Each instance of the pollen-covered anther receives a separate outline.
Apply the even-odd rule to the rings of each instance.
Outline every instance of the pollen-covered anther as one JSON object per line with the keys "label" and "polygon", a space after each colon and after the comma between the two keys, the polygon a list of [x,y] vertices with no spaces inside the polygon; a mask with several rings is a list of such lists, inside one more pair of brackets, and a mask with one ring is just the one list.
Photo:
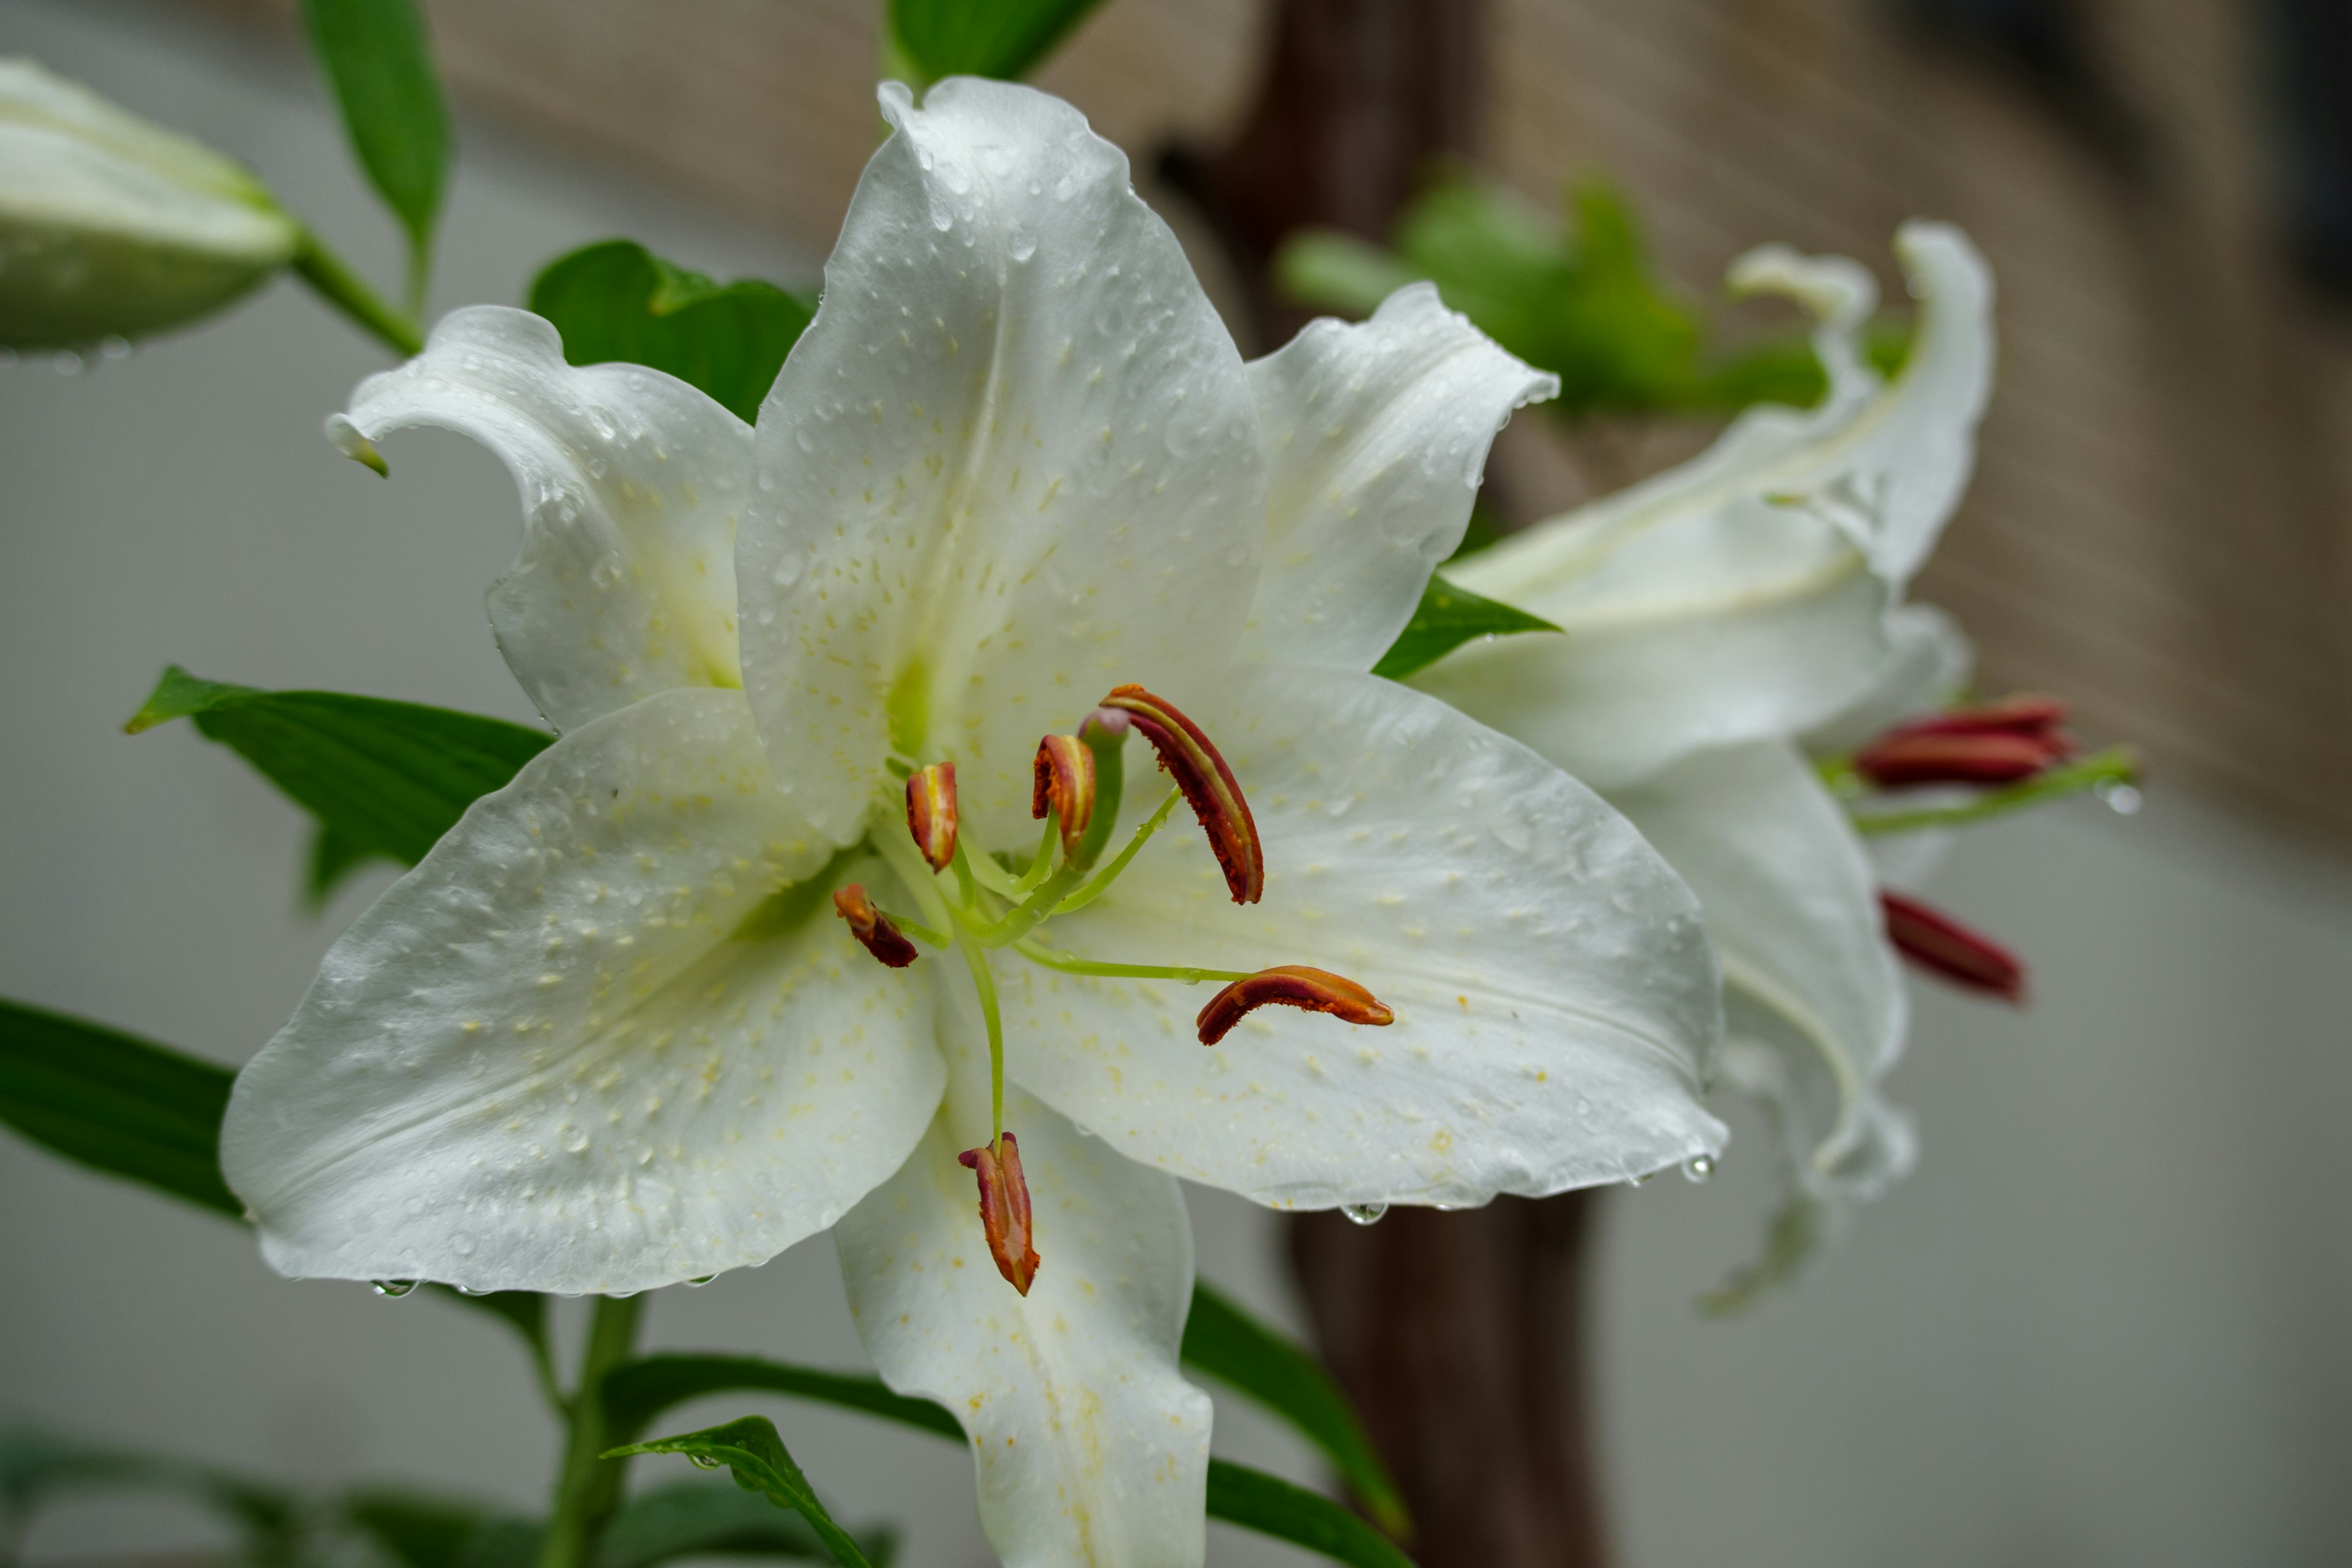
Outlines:
{"label": "pollen-covered anther", "polygon": [[2025,998],[2026,973],[2024,964],[2003,945],[1924,902],[1895,892],[1881,890],[1887,940],[1904,960],[1958,985],[2021,1005]]}
{"label": "pollen-covered anther", "polygon": [[883,965],[901,969],[914,963],[920,951],[870,900],[861,884],[853,883],[835,890],[832,898],[837,912],[850,927],[852,933]]}
{"label": "pollen-covered anther", "polygon": [[1076,735],[1049,734],[1040,740],[1034,764],[1033,818],[1043,820],[1050,809],[1057,814],[1058,834],[1066,858],[1075,856],[1091,821],[1097,791],[1097,760],[1094,751]]}
{"label": "pollen-covered anther", "polygon": [[958,1162],[978,1174],[979,1209],[991,1253],[1003,1277],[1024,1298],[1041,1262],[1034,1247],[1031,1202],[1014,1134],[1005,1131],[993,1146],[986,1144],[961,1152]]}
{"label": "pollen-covered anther", "polygon": [[1136,684],[1118,686],[1103,700],[1102,708],[1123,712],[1153,746],[1161,767],[1170,773],[1198,818],[1221,867],[1234,903],[1255,903],[1262,897],[1265,872],[1262,844],[1247,803],[1229,766],[1203,731],[1172,704]]}
{"label": "pollen-covered anther", "polygon": [[1304,965],[1285,965],[1263,971],[1224,986],[1200,1012],[1195,1021],[1202,1044],[1215,1045],[1249,1012],[1265,1005],[1282,1005],[1330,1015],[1353,1025],[1377,1026],[1391,1024],[1395,1015],[1363,986],[1345,977]]}
{"label": "pollen-covered anther", "polygon": [[2021,696],[1930,715],[1887,731],[1853,757],[1853,772],[1874,785],[1889,788],[1936,784],[1993,785],[2023,781],[2074,755],[2079,748],[2062,725],[2067,712],[2064,703],[2051,697]]}
{"label": "pollen-covered anther", "polygon": [[907,821],[912,840],[934,871],[943,870],[952,862],[958,832],[957,789],[954,764],[950,762],[928,765],[912,773],[906,782]]}

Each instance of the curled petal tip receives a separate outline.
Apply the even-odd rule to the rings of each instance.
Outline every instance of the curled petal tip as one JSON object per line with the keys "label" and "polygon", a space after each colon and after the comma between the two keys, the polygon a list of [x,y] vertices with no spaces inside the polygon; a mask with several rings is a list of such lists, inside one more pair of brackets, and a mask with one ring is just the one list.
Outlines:
{"label": "curled petal tip", "polygon": [[1229,766],[1203,731],[1171,703],[1135,684],[1116,687],[1103,700],[1102,709],[1123,713],[1155,748],[1160,766],[1170,773],[1196,815],[1222,868],[1234,903],[1258,902],[1264,887],[1263,847],[1244,796]]}
{"label": "curled petal tip", "polygon": [[1058,834],[1066,857],[1076,857],[1091,820],[1097,795],[1097,759],[1094,750],[1077,735],[1054,735],[1042,737],[1034,762],[1033,818],[1044,819],[1050,809],[1057,814]]}
{"label": "curled petal tip", "polygon": [[958,832],[957,790],[954,766],[951,762],[929,765],[909,775],[906,786],[907,817],[910,837],[934,871],[943,870],[952,862]]}
{"label": "curled petal tip", "polygon": [[852,883],[834,892],[833,900],[837,912],[850,928],[854,936],[884,965],[894,968],[907,968],[919,954],[919,949],[872,903],[862,884]]}
{"label": "curled petal tip", "polygon": [[1249,1012],[1265,1005],[1284,1005],[1331,1015],[1355,1026],[1381,1026],[1393,1022],[1394,1014],[1367,989],[1350,979],[1307,966],[1289,965],[1268,969],[1228,984],[1205,1005],[1195,1020],[1201,1043],[1214,1046]]}
{"label": "curled petal tip", "polygon": [[959,1163],[977,1173],[979,1191],[979,1209],[991,1253],[1003,1277],[1025,1298],[1041,1261],[1034,1247],[1031,1202],[1014,1135],[1006,1131],[993,1146],[986,1144],[959,1153]]}
{"label": "curled petal tip", "polygon": [[1958,985],[2020,1005],[2025,1000],[2026,970],[2021,961],[2000,943],[1924,902],[1895,892],[1883,890],[1880,894],[1888,941],[1904,959]]}

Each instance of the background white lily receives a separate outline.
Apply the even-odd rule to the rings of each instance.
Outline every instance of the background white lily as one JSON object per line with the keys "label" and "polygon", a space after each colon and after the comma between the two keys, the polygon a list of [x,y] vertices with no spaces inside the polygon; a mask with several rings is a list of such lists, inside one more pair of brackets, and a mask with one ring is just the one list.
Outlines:
{"label": "background white lily", "polygon": [[249,290],[294,258],[300,230],[249,170],[201,143],[131,114],[79,84],[57,76],[28,58],[0,58],[0,342],[17,347],[83,346],[110,335],[133,337],[171,327],[209,312]]}
{"label": "background white lily", "polygon": [[1734,266],[1735,288],[1791,295],[1819,318],[1813,339],[1830,389],[1814,409],[1752,408],[1694,461],[1519,534],[1447,570],[1469,590],[1544,616],[1566,631],[1465,647],[1414,679],[1597,785],[1634,820],[1699,894],[1725,968],[1733,1082],[1762,1099],[1791,1150],[1791,1195],[1763,1264],[1713,1300],[1728,1306],[1785,1271],[1851,1201],[1874,1195],[1909,1169],[1916,1149],[1906,1123],[1878,1094],[1905,1039],[1907,1008],[1877,900],[1882,876],[1806,755],[1805,740],[1847,742],[1945,700],[1965,681],[1969,652],[1946,616],[1902,598],[1966,487],[1992,369],[1990,273],[1965,237],[1946,225],[1909,223],[1895,243],[1920,310],[1916,336],[1900,374],[1885,384],[1864,364],[1857,342],[1876,301],[1874,279],[1856,263],[1764,247]]}
{"label": "background white lily", "polygon": [[[824,301],[750,430],[704,396],[651,370],[567,366],[547,323],[508,309],[457,311],[409,366],[366,383],[331,430],[356,456],[391,430],[428,424],[472,434],[507,459],[526,503],[523,555],[490,595],[501,650],[563,738],[467,816],[340,941],[295,1017],[241,1075],[224,1133],[224,1163],[278,1268],[297,1275],[428,1277],[478,1289],[630,1291],[752,1262],[836,1224],[852,1309],[886,1379],[946,1404],[974,1440],[984,1528],[1010,1563],[1199,1563],[1209,1405],[1176,1372],[1192,1266],[1179,1173],[1279,1205],[1469,1202],[1629,1177],[1721,1148],[1696,1089],[1720,1028],[1718,973],[1691,895],[1623,817],[1554,765],[1433,699],[1368,675],[1462,531],[1489,440],[1512,408],[1551,387],[1417,289],[1359,328],[1325,323],[1245,368],[1167,230],[1131,193],[1124,158],[1063,103],[1024,89],[956,79],[917,109],[899,89],[827,270]],[[883,970],[824,907],[850,880],[928,913],[937,895],[908,841],[891,763],[955,763],[973,851],[1027,849],[1031,753],[1125,680],[1178,701],[1223,748],[1254,807],[1269,868],[1264,902],[1240,908],[1190,832],[1162,834],[1101,899],[1050,929],[1098,961],[1249,969],[1307,961],[1368,984],[1397,1015],[1382,1031],[1261,1012],[1207,1051],[1187,1026],[1200,999],[1166,981],[1068,974],[1001,950],[988,962],[1005,1019],[1006,1116],[1026,1160],[1044,1268],[1025,1298],[994,1276],[958,1152],[991,1134],[986,1033],[966,976],[945,954]],[[1126,820],[1148,810],[1134,755]]]}

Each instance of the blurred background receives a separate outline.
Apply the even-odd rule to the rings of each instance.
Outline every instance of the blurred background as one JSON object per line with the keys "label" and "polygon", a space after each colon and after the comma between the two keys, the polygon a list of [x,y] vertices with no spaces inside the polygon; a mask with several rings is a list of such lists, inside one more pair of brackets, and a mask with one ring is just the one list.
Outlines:
{"label": "blurred background", "polygon": [[[1923,1164],[1807,1279],[1742,1320],[1703,1321],[1690,1299],[1753,1251],[1773,1193],[1762,1131],[1746,1122],[1719,1177],[1610,1194],[1593,1272],[1595,1407],[1611,1526],[1628,1566],[2323,1564],[2352,1561],[2352,1221],[2339,1194],[2339,1111],[2352,1095],[2352,14],[2336,0],[1110,0],[1039,77],[1125,147],[1244,335],[1266,313],[1181,185],[1246,134],[1274,61],[1364,84],[1348,136],[1466,155],[1545,208],[1571,176],[1605,175],[1645,219],[1664,277],[1703,301],[1738,253],[1771,239],[1885,265],[1893,227],[1915,214],[1962,223],[1999,270],[2001,371],[1973,491],[1920,587],[1979,637],[1985,689],[2063,691],[2094,738],[2138,740],[2152,760],[2147,809],[2126,821],[2087,800],[1972,831],[1932,891],[2033,964],[2034,1000],[2021,1014],[1920,988],[1912,1054],[1890,1084],[1921,1125]],[[519,513],[496,460],[455,437],[402,437],[386,483],[335,455],[318,429],[383,354],[282,283],[254,305],[129,357],[0,366],[0,668],[9,675],[0,772],[0,991],[240,1062],[285,1019],[329,941],[383,883],[351,886],[319,920],[297,910],[300,813],[184,725],[132,741],[118,731],[167,661],[222,680],[359,691],[531,719],[490,644],[479,593],[513,553]],[[537,1505],[555,1435],[505,1336],[432,1300],[275,1279],[234,1228],[0,1140],[0,1413],[329,1484],[368,1474]],[[434,302],[515,301],[550,255],[615,233],[705,272],[812,282],[875,133],[876,11],[864,0],[456,0],[428,7],[464,138]],[[0,52],[26,55],[255,164],[286,202],[383,276],[399,242],[365,195],[281,0],[0,0]],[[804,1406],[776,1406],[786,1437],[846,1517],[901,1519],[909,1568],[986,1563],[959,1450]],[[828,1240],[653,1302],[651,1341],[858,1364]],[[1497,455],[1496,493],[1521,521],[1686,456],[1717,426],[1703,417],[1519,418]],[[31,1562],[101,1559],[217,1540],[194,1512],[113,1503],[58,1509],[24,1546]],[[1280,1322],[1301,1324],[1267,1215],[1195,1193],[1202,1273]],[[1218,1450],[1314,1482],[1313,1461],[1244,1408],[1220,1406]],[[1399,193],[1347,188],[1342,161],[1326,216],[1380,238]],[[1311,1561],[1213,1526],[1213,1563]]]}

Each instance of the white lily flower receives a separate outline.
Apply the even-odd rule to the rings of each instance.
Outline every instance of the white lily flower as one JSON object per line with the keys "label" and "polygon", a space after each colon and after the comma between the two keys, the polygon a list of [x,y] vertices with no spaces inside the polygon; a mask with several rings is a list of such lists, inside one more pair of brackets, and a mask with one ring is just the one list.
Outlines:
{"label": "white lily flower", "polygon": [[1814,342],[1831,385],[1815,409],[1751,408],[1697,459],[1501,542],[1446,572],[1462,587],[1550,619],[1568,635],[1516,637],[1462,649],[1414,680],[1595,784],[1639,826],[1698,894],[1725,967],[1733,1084],[1765,1100],[1791,1150],[1791,1201],[1769,1258],[1733,1294],[1749,1294],[1795,1262],[1809,1240],[1908,1170],[1915,1148],[1906,1125],[1879,1093],[1906,1032],[1905,998],[1880,906],[1881,874],[1801,747],[1838,749],[1947,698],[1966,674],[1968,649],[1945,616],[1902,597],[1964,490],[1991,372],[1990,279],[1980,257],[1955,228],[1914,222],[1895,240],[1921,316],[1902,373],[1885,384],[1864,365],[1857,339],[1876,300],[1871,276],[1855,263],[1765,247],[1733,268],[1735,287],[1791,295],[1819,318]]}
{"label": "white lily flower", "polygon": [[[1623,1179],[1719,1149],[1724,1131],[1696,1099],[1719,1026],[1719,982],[1695,900],[1624,818],[1559,769],[1433,699],[1368,675],[1462,531],[1490,438],[1515,406],[1554,389],[1416,288],[1358,328],[1321,322],[1273,357],[1244,367],[1165,227],[1131,193],[1124,157],[1056,100],[1006,84],[950,80],[921,107],[886,86],[892,133],[867,167],[827,270],[824,301],[751,429],[657,372],[567,366],[546,323],[508,309],[455,312],[415,363],[366,383],[331,430],[349,451],[415,424],[463,430],[507,459],[526,501],[523,557],[491,594],[502,651],[563,737],[464,820],[341,940],[295,1018],[241,1074],[224,1131],[224,1164],[278,1268],[296,1275],[431,1278],[477,1289],[630,1291],[759,1261],[833,1226],[864,1342],[892,1386],[940,1400],[973,1438],[984,1528],[1008,1563],[1199,1563],[1210,1407],[1177,1372],[1192,1266],[1178,1175],[1283,1205],[1462,1202]],[[1157,748],[1210,832],[1214,859],[1152,799],[1129,728]],[[1230,981],[1197,1022],[1187,982]]]}
{"label": "white lily flower", "polygon": [[135,337],[175,326],[215,310],[257,285],[295,256],[300,231],[248,170],[201,143],[153,124],[26,58],[0,58],[0,342],[15,347],[75,347],[111,335]]}

